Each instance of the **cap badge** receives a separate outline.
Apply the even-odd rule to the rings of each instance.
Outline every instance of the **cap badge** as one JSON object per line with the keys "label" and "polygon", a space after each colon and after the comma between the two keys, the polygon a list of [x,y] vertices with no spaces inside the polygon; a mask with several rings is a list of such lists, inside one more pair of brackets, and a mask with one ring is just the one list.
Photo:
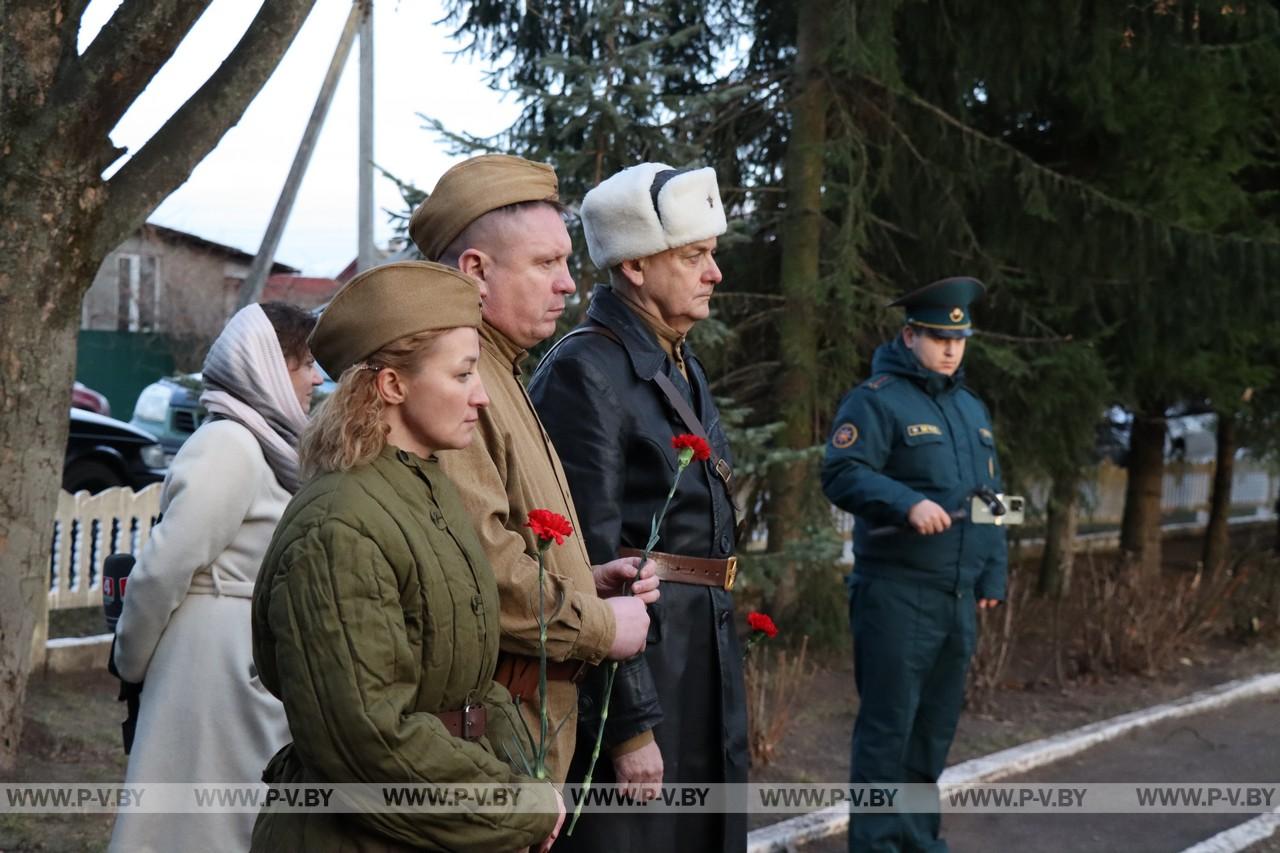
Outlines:
{"label": "cap badge", "polygon": [[957,323],[961,322],[964,318],[964,313],[963,309],[959,307],[954,307],[949,316],[951,321]]}

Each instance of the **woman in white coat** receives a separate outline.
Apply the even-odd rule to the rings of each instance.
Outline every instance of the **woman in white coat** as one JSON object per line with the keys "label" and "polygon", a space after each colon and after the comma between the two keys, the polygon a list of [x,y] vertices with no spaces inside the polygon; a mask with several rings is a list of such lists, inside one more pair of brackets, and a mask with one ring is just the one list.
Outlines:
{"label": "woman in white coat", "polygon": [[[290,740],[283,705],[263,688],[252,665],[251,596],[261,561],[283,511],[299,485],[296,446],[307,419],[312,390],[322,381],[306,344],[315,318],[283,302],[248,306],[233,317],[213,345],[203,367],[204,392],[200,400],[212,417],[186,441],[171,465],[161,496],[162,516],[131,573],[116,633],[114,663],[124,681],[144,683],[125,784],[218,782],[257,783],[268,760]],[[256,812],[224,814],[118,814],[110,846],[112,851],[248,850]]]}

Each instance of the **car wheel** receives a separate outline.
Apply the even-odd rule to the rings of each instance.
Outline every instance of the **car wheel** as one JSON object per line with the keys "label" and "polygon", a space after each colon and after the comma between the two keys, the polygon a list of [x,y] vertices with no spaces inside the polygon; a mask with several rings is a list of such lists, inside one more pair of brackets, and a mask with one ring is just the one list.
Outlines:
{"label": "car wheel", "polygon": [[124,482],[114,468],[104,462],[93,459],[80,459],[69,464],[64,469],[62,485],[63,489],[73,494],[79,491],[86,491],[95,494],[109,488],[123,486]]}

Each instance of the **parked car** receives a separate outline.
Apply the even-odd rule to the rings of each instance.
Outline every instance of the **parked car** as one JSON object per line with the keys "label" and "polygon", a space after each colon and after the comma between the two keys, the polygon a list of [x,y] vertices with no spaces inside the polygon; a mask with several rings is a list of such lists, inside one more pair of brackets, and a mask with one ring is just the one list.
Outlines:
{"label": "parked car", "polygon": [[199,373],[164,378],[144,388],[137,399],[130,425],[154,435],[163,447],[166,455],[166,467],[178,450],[204,419],[207,413],[199,403],[199,397],[202,390],[201,377]]}
{"label": "parked car", "polygon": [[[1165,461],[1208,462],[1216,457],[1216,414],[1185,406],[1174,406],[1166,411]],[[1094,454],[1100,459],[1105,458],[1122,467],[1127,466],[1132,430],[1133,414],[1121,406],[1110,406],[1098,426]]]}
{"label": "parked car", "polygon": [[[203,389],[200,372],[163,378],[143,389],[138,398],[130,424],[155,435],[163,446],[169,463],[186,440],[205,419],[207,412],[198,402]],[[317,364],[324,382],[313,391],[312,404],[313,409],[338,386]]]}
{"label": "parked car", "polygon": [[109,402],[105,396],[75,380],[73,384],[71,406],[109,417],[111,413]]}
{"label": "parked car", "polygon": [[125,486],[138,490],[164,479],[167,469],[166,455],[163,448],[150,433],[114,419],[75,408],[70,408],[70,427],[63,472],[62,488],[73,493],[83,490],[96,493],[112,487]]}

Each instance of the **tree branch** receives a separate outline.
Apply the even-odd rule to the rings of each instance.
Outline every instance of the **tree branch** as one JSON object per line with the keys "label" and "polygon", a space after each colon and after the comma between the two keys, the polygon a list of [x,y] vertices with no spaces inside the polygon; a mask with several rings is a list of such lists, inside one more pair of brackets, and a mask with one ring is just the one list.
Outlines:
{"label": "tree branch", "polygon": [[[1225,247],[1254,248],[1280,259],[1280,241],[1227,234],[1222,235],[1183,225],[1164,221],[1131,203],[1119,199],[1080,179],[1063,174],[1042,165],[1009,143],[986,134],[968,125],[908,89],[862,74],[860,80],[877,88],[900,102],[920,110],[948,129],[972,140],[990,151],[1004,155],[1010,164],[1040,177],[1055,188],[1069,192],[1107,211],[1125,216],[1136,222],[1144,223],[1190,240],[1197,240],[1214,249]],[[935,166],[929,159],[921,157],[922,165]]]}
{"label": "tree branch", "polygon": [[86,137],[106,136],[170,57],[209,4],[211,0],[126,0],[105,25],[78,61],[67,61],[61,69],[55,97],[60,103],[76,105],[82,126],[91,131]]}
{"label": "tree branch", "polygon": [[102,256],[143,223],[153,209],[188,178],[192,170],[216,146],[226,132],[235,125],[276,68],[316,0],[266,0],[243,37],[211,77],[107,183],[108,197],[107,212],[93,236],[92,245]]}

